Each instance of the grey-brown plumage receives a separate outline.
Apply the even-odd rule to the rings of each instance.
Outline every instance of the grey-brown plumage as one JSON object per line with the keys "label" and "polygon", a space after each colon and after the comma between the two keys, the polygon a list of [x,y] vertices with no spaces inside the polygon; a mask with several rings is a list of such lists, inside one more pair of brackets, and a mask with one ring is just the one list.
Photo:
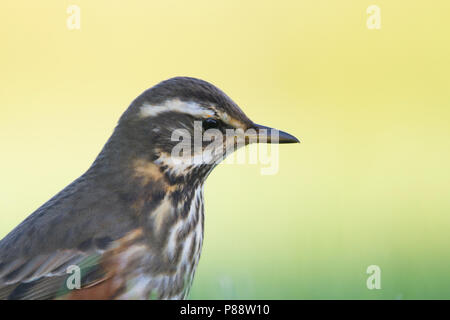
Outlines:
{"label": "grey-brown plumage", "polygon": [[[191,165],[174,165],[167,156],[178,142],[171,139],[172,132],[179,127],[194,132],[194,121],[207,121],[220,131],[237,128],[263,128],[254,124],[229,97],[213,85],[199,79],[180,77],[167,80],[149,89],[136,98],[122,116],[112,135],[91,167],[80,177],[38,209],[0,241],[0,299],[140,299],[149,298],[170,299],[185,298],[188,293],[200,255],[203,238],[204,217],[203,200],[203,183],[217,163],[204,162]],[[81,271],[81,288],[70,290],[67,285],[69,266],[79,266]],[[295,138],[280,131],[280,142],[298,142]]]}

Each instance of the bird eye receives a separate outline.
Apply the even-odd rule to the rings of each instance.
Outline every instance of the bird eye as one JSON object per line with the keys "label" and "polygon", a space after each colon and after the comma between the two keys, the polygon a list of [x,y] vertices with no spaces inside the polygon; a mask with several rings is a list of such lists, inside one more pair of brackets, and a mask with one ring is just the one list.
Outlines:
{"label": "bird eye", "polygon": [[219,123],[216,119],[211,118],[207,118],[209,119],[204,120],[202,124],[204,130],[206,130],[216,128],[218,127]]}

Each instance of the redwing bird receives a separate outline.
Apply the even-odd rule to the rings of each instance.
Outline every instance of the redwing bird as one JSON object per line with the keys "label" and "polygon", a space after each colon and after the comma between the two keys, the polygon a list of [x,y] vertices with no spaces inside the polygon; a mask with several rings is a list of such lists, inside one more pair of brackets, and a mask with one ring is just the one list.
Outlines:
{"label": "redwing bird", "polygon": [[[206,178],[220,160],[215,156],[205,159],[199,156],[206,152],[207,144],[201,140],[199,151],[174,158],[171,153],[180,141],[173,138],[173,132],[180,128],[194,137],[195,123],[201,123],[201,130],[212,129],[222,133],[231,129],[253,130],[257,141],[266,132],[270,143],[294,143],[299,141],[294,137],[281,131],[258,125],[251,121],[232,100],[214,85],[198,79],[178,77],[164,81],[149,89],[136,98],[121,117],[115,130],[90,168],[82,175],[29,216],[0,242],[0,299],[184,299],[189,292],[202,247],[204,225],[203,186]],[[228,151],[237,145],[235,140],[222,139],[213,151]],[[79,285],[74,281],[69,287],[69,280],[74,266],[78,267]],[[245,144],[252,142],[246,138]]]}

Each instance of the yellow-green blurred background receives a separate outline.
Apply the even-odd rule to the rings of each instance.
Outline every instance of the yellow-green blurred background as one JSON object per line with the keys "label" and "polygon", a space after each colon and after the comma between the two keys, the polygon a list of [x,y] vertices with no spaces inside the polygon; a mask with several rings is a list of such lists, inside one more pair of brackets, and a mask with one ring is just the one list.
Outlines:
{"label": "yellow-green blurred background", "polygon": [[[193,1],[44,0],[40,1],[2,0],[0,7],[0,237],[4,236],[30,213],[87,169],[111,133],[120,115],[136,96],[161,80],[180,75],[199,77],[215,84],[231,96],[254,121],[282,129],[299,137],[303,144],[281,146],[280,169],[277,175],[263,176],[258,165],[221,165],[213,173],[206,184],[206,225],[205,244],[190,298],[381,299],[450,298],[450,126],[450,40],[450,1],[363,0]],[[70,30],[66,27],[67,7],[72,4],[81,7],[81,30]],[[368,290],[366,269],[370,264],[381,267],[381,290]],[[381,30],[369,30],[366,25],[368,5],[381,7]]]}

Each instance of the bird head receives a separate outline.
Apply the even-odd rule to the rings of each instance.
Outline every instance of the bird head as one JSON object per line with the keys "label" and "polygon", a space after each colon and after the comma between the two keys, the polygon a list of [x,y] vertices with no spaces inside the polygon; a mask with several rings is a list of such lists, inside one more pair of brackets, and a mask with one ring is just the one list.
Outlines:
{"label": "bird head", "polygon": [[300,142],[295,137],[282,131],[256,124],[246,116],[236,103],[217,87],[205,81],[193,78],[183,77],[177,77],[162,82],[147,90],[135,99],[120,119],[112,140],[120,141],[126,153],[136,158],[156,164],[161,171],[165,171],[173,176],[185,176],[192,172],[205,178],[216,165],[229,154],[242,146],[252,143],[264,142],[271,143],[295,143]]}

